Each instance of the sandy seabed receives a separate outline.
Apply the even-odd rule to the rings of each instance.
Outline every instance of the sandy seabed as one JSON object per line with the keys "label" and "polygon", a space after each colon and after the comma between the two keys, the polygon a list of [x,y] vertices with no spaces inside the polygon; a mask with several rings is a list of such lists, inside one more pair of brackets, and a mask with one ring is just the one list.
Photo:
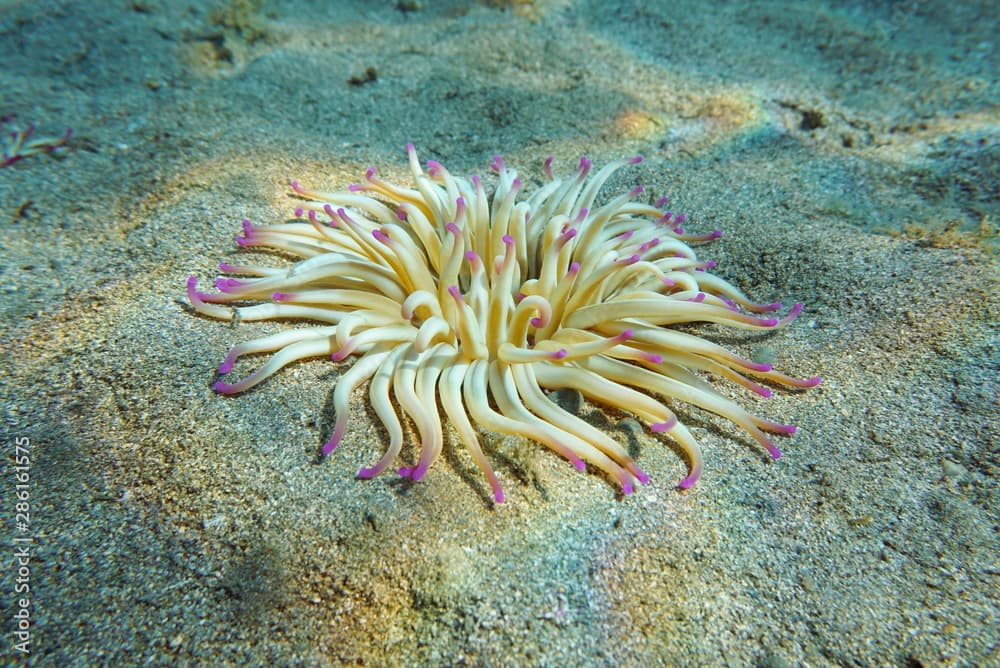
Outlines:
{"label": "sandy seabed", "polygon": [[[0,170],[3,448],[3,661],[38,665],[569,666],[1000,666],[1000,346],[995,224],[1000,216],[1000,17],[993,2],[461,2],[211,2],[0,2],[0,113],[51,137],[73,127],[71,144],[55,155],[34,155]],[[389,474],[363,482],[354,473],[381,456],[384,435],[361,393],[344,442],[329,459],[315,456],[330,429],[332,388],[345,366],[319,361],[297,364],[235,399],[213,393],[214,369],[230,345],[287,326],[277,322],[230,325],[195,315],[183,295],[186,276],[214,277],[217,262],[241,257],[232,240],[243,217],[261,224],[288,220],[295,205],[288,179],[331,190],[359,180],[370,164],[387,178],[406,182],[405,142],[459,174],[484,173],[495,152],[536,185],[547,155],[566,173],[583,153],[598,163],[640,152],[646,160],[615,177],[607,193],[640,184],[687,214],[691,230],[722,228],[726,235],[698,252],[719,262],[717,272],[762,301],[803,302],[807,310],[792,326],[762,337],[703,327],[706,336],[744,354],[768,354],[788,373],[825,378],[817,389],[756,400],[734,392],[751,410],[801,427],[772,462],[738,428],[690,407],[677,408],[706,449],[706,473],[694,489],[678,490],[687,464],[667,442],[623,427],[592,405],[581,414],[630,446],[652,482],[625,498],[600,475],[578,473],[545,448],[504,438],[487,443],[509,500],[497,507],[467,454],[452,446],[419,484]],[[28,479],[28,522],[17,525],[17,473]]]}

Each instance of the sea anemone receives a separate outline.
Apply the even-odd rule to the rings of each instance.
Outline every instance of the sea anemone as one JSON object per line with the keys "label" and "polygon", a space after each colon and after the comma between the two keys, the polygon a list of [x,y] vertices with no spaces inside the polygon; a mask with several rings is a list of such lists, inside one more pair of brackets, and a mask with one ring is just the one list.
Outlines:
{"label": "sea anemone", "polygon": [[[29,140],[35,129],[34,124],[29,124],[25,129],[20,129],[14,126],[14,115],[7,115],[0,118],[0,133],[7,134],[7,145],[0,150],[0,168],[7,167],[26,157],[39,153],[47,152],[55,154],[67,143],[72,135],[72,129],[68,128],[62,136],[39,138]],[[2,126],[10,126],[9,131]]]}
{"label": "sea anemone", "polygon": [[422,169],[413,145],[406,146],[415,188],[382,181],[370,167],[363,182],[340,192],[321,192],[290,183],[302,203],[289,223],[255,226],[244,219],[240,247],[263,247],[301,258],[289,267],[221,264],[216,293],[199,292],[194,275],[188,279],[187,294],[197,312],[222,320],[311,320],[321,325],[295,328],[235,345],[218,368],[226,376],[243,355],[274,352],[264,364],[237,383],[216,382],[213,389],[226,395],[246,391],[292,362],[312,357],[359,358],[339,376],[333,395],[336,425],[321,452],[333,452],[346,432],[350,394],[368,380],[370,402],[389,435],[388,450],[374,466],[358,471],[361,478],[375,477],[399,458],[404,439],[403,423],[394,402],[415,426],[421,444],[417,463],[397,470],[403,476],[418,481],[440,454],[445,439],[440,408],[490,484],[496,502],[504,501],[504,490],[479,444],[475,423],[490,430],[542,442],[583,471],[590,462],[619,483],[625,495],[649,479],[623,446],[603,431],[559,405],[547,391],[567,388],[647,424],[652,431],[670,437],[685,452],[691,468],[679,487],[690,488],[702,473],[702,455],[696,439],[662,400],[694,405],[732,420],[776,458],[781,454],[765,433],[792,434],[796,427],[759,418],[715,390],[700,374],[713,374],[766,397],[771,391],[757,380],[792,388],[814,387],[820,378],[796,379],[673,326],[706,321],[746,330],[769,330],[789,323],[803,308],[797,303],[782,317],[752,315],[777,312],[781,304],[754,304],[739,289],[708,271],[715,263],[699,260],[689,244],[714,239],[722,233],[690,234],[681,229],[686,216],[662,210],[665,198],[652,205],[640,202],[641,186],[597,204],[598,193],[612,174],[642,157],[616,160],[593,174],[587,157],[568,178],[554,177],[551,156],[544,164],[546,182],[527,195],[522,180],[496,155],[490,165],[498,179],[491,199],[480,176],[460,179],[432,160]]}

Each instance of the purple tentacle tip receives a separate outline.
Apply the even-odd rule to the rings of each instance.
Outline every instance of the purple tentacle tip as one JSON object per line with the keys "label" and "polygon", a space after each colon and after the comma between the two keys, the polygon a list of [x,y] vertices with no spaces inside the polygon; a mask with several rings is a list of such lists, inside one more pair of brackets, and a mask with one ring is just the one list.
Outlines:
{"label": "purple tentacle tip", "polygon": [[778,323],[783,324],[787,324],[793,320],[801,313],[803,309],[803,305],[800,303],[795,303],[792,307],[788,313],[783,317],[778,320]]}
{"label": "purple tentacle tip", "polygon": [[642,484],[648,484],[650,479],[648,474],[644,471],[637,465],[635,463],[631,463],[628,467],[630,471],[638,480]]}
{"label": "purple tentacle tip", "polygon": [[218,374],[223,375],[230,373],[239,355],[234,348],[226,356],[224,360],[220,365],[218,369]]}
{"label": "purple tentacle tip", "polygon": [[215,279],[215,287],[222,292],[229,292],[235,289],[237,289],[243,286],[244,282],[234,278],[219,277]]}
{"label": "purple tentacle tip", "polygon": [[559,243],[564,245],[566,243],[570,240],[577,236],[578,232],[577,228],[570,228],[561,233],[559,239]]}
{"label": "purple tentacle tip", "polygon": [[249,242],[253,234],[253,227],[249,220],[244,219],[242,222],[242,231],[243,237],[237,237],[237,242],[240,243],[245,242]]}
{"label": "purple tentacle tip", "polygon": [[697,474],[691,474],[679,482],[678,487],[683,490],[692,487],[698,480],[700,476]]}
{"label": "purple tentacle tip", "polygon": [[221,394],[231,394],[235,392],[235,385],[228,384],[221,381],[216,381],[213,385],[213,390]]}
{"label": "purple tentacle tip", "polygon": [[764,427],[769,431],[782,434],[789,435],[796,433],[798,430],[797,426],[792,424],[770,423]]}
{"label": "purple tentacle tip", "polygon": [[677,423],[677,419],[675,416],[671,416],[666,422],[654,423],[650,425],[650,428],[653,432],[662,433],[666,432],[674,428]]}

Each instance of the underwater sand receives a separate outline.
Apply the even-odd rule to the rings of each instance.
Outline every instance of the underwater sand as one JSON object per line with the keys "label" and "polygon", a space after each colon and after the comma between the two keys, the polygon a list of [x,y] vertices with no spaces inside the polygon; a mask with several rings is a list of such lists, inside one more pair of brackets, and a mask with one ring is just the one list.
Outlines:
{"label": "underwater sand", "polygon": [[[458,2],[216,2],[0,2],[0,114],[37,124],[39,136],[76,132],[62,155],[33,155],[0,171],[0,395],[3,407],[3,661],[38,665],[565,666],[1000,666],[1000,311],[995,226],[1000,217],[1000,15],[994,2]],[[617,175],[606,194],[641,184],[690,217],[687,229],[726,232],[698,253],[759,301],[804,302],[806,311],[792,326],[763,336],[706,327],[700,331],[742,354],[770,354],[783,372],[825,378],[821,387],[762,400],[732,391],[751,410],[801,427],[774,462],[734,425],[691,407],[677,409],[705,448],[706,473],[690,491],[676,489],[688,465],[671,445],[585,403],[580,413],[628,445],[653,480],[626,498],[597,473],[581,474],[543,446],[511,439],[484,439],[509,499],[496,507],[469,455],[455,446],[415,485],[391,473],[363,482],[354,473],[382,455],[385,435],[359,392],[345,440],[332,457],[316,458],[332,424],[332,391],[344,366],[320,360],[294,365],[242,396],[222,397],[211,390],[217,364],[231,345],[288,326],[272,322],[232,325],[194,315],[183,294],[187,275],[212,279],[218,261],[242,258],[233,241],[243,218],[270,224],[291,217],[290,179],[328,190],[357,181],[371,164],[385,177],[406,182],[405,142],[459,174],[484,173],[494,152],[536,184],[547,154],[564,174],[586,153],[596,164],[641,152],[646,161]],[[30,523],[18,530],[15,515],[17,446],[30,455]],[[25,595],[30,616],[28,656],[13,635]],[[16,560],[27,545],[27,580]]]}

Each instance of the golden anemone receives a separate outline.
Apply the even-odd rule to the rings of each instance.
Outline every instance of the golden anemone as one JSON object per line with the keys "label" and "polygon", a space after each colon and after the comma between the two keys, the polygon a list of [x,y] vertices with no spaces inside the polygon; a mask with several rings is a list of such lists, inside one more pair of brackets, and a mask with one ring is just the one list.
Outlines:
{"label": "golden anemone", "polygon": [[489,481],[496,502],[504,501],[503,489],[480,445],[474,422],[497,433],[523,436],[544,444],[583,470],[590,462],[618,481],[625,495],[649,480],[623,446],[599,429],[557,404],[546,391],[569,387],[596,402],[631,415],[674,440],[689,458],[690,470],[679,486],[689,488],[702,474],[702,457],[698,442],[661,399],[694,405],[725,417],[740,426],[776,458],[781,454],[765,433],[791,434],[796,428],[757,417],[717,391],[698,374],[709,372],[767,397],[771,391],[753,379],[793,388],[813,387],[820,378],[797,379],[731,353],[720,346],[670,325],[708,321],[742,329],[767,330],[789,323],[802,309],[798,303],[783,317],[751,315],[777,311],[781,304],[755,304],[731,284],[707,271],[715,263],[699,261],[689,243],[718,238],[718,230],[701,236],[683,232],[684,216],[660,210],[666,199],[652,205],[638,202],[641,186],[596,205],[597,196],[612,173],[642,157],[614,161],[591,176],[591,162],[585,157],[570,177],[554,178],[549,157],[545,164],[546,182],[526,196],[517,174],[496,155],[490,165],[499,177],[491,200],[480,177],[458,178],[432,160],[422,169],[413,145],[406,146],[415,188],[382,181],[370,167],[365,181],[340,192],[312,191],[292,181],[293,190],[305,201],[290,223],[255,226],[244,220],[239,245],[273,249],[302,259],[285,268],[219,263],[226,276],[216,279],[217,293],[199,292],[193,275],[188,281],[188,298],[199,313],[222,320],[308,320],[322,323],[239,343],[229,351],[218,372],[225,376],[242,355],[274,352],[264,364],[237,383],[216,382],[214,388],[225,395],[245,391],[292,362],[312,357],[359,358],[339,377],[333,397],[337,421],[322,451],[328,455],[344,437],[351,393],[368,380],[370,402],[389,435],[389,447],[378,462],[357,475],[370,479],[398,459],[405,436],[397,404],[415,427],[421,444],[418,462],[398,473],[418,481],[440,454],[445,439],[440,408]]}

